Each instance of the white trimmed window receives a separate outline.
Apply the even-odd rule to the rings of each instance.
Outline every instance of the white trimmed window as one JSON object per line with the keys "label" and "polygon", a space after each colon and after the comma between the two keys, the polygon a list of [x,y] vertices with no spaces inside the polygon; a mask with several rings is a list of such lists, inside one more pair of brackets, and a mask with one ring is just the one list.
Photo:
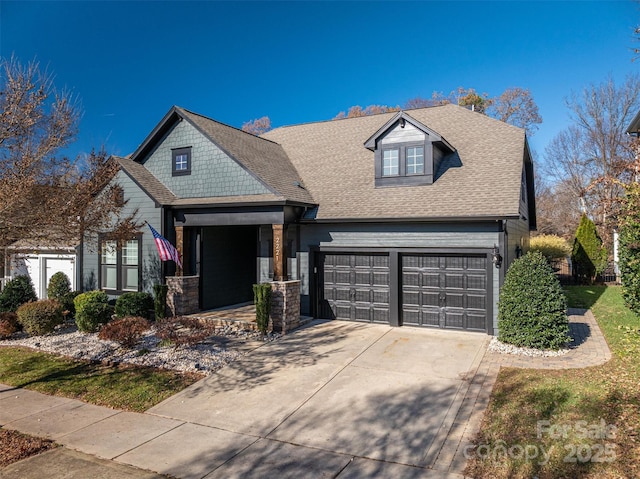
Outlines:
{"label": "white trimmed window", "polygon": [[382,176],[399,176],[399,149],[388,149],[383,151]]}
{"label": "white trimmed window", "polygon": [[406,175],[420,175],[424,174],[424,147],[421,146],[417,147],[407,147],[406,152]]}

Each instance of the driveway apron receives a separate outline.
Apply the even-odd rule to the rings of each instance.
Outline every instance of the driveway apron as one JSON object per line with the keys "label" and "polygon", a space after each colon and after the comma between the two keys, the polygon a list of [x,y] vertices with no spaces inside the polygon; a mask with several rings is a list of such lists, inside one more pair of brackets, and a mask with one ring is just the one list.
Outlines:
{"label": "driveway apron", "polygon": [[[313,323],[275,342],[266,344],[238,361],[150,409],[147,413],[219,429],[255,439],[238,453],[238,442],[210,446],[234,451],[234,458],[217,467],[208,477],[241,477],[239,469],[253,462],[267,451],[287,451],[283,458],[294,456],[323,458],[329,453],[338,470],[343,463],[345,474],[359,463],[352,458],[364,458],[410,466],[433,467],[488,343],[488,337],[478,333],[400,328],[367,324],[333,321]],[[145,447],[154,448],[153,440]],[[312,448],[307,455],[302,448]]]}

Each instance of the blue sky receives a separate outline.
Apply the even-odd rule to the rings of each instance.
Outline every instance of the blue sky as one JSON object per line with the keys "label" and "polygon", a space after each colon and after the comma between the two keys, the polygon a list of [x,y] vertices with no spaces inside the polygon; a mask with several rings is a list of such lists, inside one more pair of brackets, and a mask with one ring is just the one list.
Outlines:
{"label": "blue sky", "polygon": [[433,91],[449,92],[461,86],[496,95],[512,85],[530,89],[545,121],[530,142],[541,157],[547,143],[570,122],[563,99],[593,83],[600,83],[610,75],[620,84],[628,73],[640,73],[640,62],[632,63],[633,27],[640,23],[640,5],[630,1],[575,2],[363,2],[38,2],[1,0],[0,5],[0,56],[16,55],[23,63],[36,58],[54,72],[56,86],[72,90],[82,101],[83,113],[79,137],[68,152],[73,155],[104,145],[110,153],[124,155],[133,152],[174,103],[239,128],[246,121],[268,114],[275,126],[329,119],[350,106],[376,104],[399,105],[416,96],[430,97]]}

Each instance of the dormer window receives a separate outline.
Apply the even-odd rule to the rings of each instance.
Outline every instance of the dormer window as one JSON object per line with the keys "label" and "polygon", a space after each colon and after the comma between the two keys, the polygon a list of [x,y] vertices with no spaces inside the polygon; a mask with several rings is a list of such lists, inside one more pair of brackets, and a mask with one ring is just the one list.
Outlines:
{"label": "dormer window", "polygon": [[427,185],[433,183],[435,174],[442,159],[446,155],[455,151],[440,135],[403,112],[399,112],[384,125],[370,138],[365,142],[365,146],[374,152],[374,163],[375,187]]}
{"label": "dormer window", "polygon": [[415,147],[407,147],[406,161],[406,165],[407,175],[420,175],[424,174],[424,147],[420,146]]}
{"label": "dormer window", "polygon": [[191,171],[191,146],[186,148],[180,148],[172,150],[172,176],[190,175]]}
{"label": "dormer window", "polygon": [[383,150],[382,169],[382,176],[399,176],[399,149],[387,149]]}

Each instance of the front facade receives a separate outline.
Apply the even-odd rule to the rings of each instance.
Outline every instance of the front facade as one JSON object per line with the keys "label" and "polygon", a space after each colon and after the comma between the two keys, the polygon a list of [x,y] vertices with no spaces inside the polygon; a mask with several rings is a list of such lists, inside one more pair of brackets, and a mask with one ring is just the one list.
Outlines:
{"label": "front facade", "polygon": [[138,209],[138,215],[176,245],[183,257],[183,271],[176,271],[174,263],[161,263],[149,230],[123,244],[110,241],[108,235],[86,239],[81,265],[84,288],[101,288],[113,295],[132,290],[151,290],[154,284],[181,277],[193,300],[189,308],[205,310],[252,301],[252,283],[294,281],[299,287],[301,314],[321,318],[467,330],[495,334],[498,292],[508,264],[528,247],[529,230],[535,229],[533,170],[524,131],[455,105],[444,106],[279,128],[257,137],[175,106],[129,158],[118,158],[121,168],[116,180],[124,190],[128,209]]}

